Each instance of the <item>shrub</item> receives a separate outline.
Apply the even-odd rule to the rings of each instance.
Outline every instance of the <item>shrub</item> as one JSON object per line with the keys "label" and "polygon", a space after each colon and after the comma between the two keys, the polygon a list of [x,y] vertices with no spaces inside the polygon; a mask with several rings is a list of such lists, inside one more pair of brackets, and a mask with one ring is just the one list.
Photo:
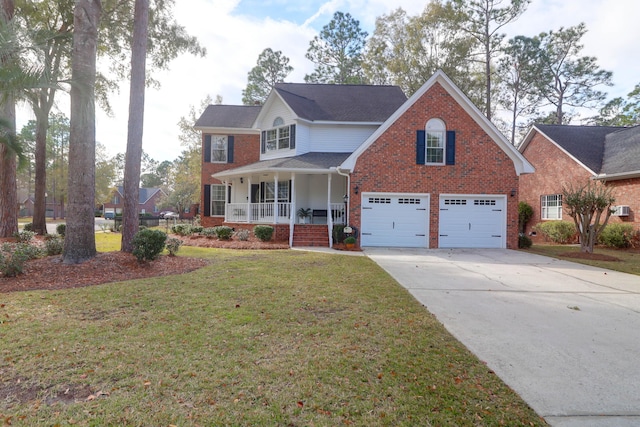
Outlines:
{"label": "shrub", "polygon": [[216,236],[216,232],[215,227],[207,227],[209,228],[204,228],[200,233],[200,234],[209,238]]}
{"label": "shrub", "polygon": [[193,234],[194,233],[193,228],[190,224],[177,224],[171,227],[171,229],[172,233],[177,234],[181,236],[189,236]]}
{"label": "shrub", "polygon": [[518,205],[518,227],[520,233],[525,233],[526,225],[534,215],[533,209],[527,202],[521,201]]}
{"label": "shrub", "polygon": [[134,248],[132,252],[136,257],[139,262],[148,261],[156,259],[164,249],[167,236],[167,234],[159,230],[149,229],[139,231],[135,236],[132,243]]}
{"label": "shrub", "polygon": [[24,255],[28,261],[30,259],[35,259],[41,257],[43,252],[41,249],[36,246],[32,245],[28,243],[17,243],[14,248],[14,252],[18,252]]}
{"label": "shrub", "polygon": [[23,227],[23,230],[26,231],[33,231],[33,223],[25,223]]}
{"label": "shrub", "polygon": [[58,236],[50,236],[45,241],[45,251],[48,256],[62,254],[64,245],[64,239]]}
{"label": "shrub", "polygon": [[231,227],[225,226],[218,226],[214,228],[216,236],[221,240],[230,240],[233,233],[233,229]]}
{"label": "shrub", "polygon": [[352,236],[350,236],[346,238],[345,237],[344,242],[346,244],[355,244],[356,242],[356,238]]}
{"label": "shrub", "polygon": [[66,232],[66,224],[62,223],[56,226],[56,233],[62,236],[65,236]]}
{"label": "shrub", "polygon": [[532,240],[527,236],[523,234],[520,234],[519,237],[518,244],[518,248],[523,249],[529,249],[532,245]]}
{"label": "shrub", "polygon": [[626,248],[630,246],[634,233],[633,225],[629,224],[614,223],[608,224],[600,234],[598,239],[601,244],[609,247],[622,248]]}
{"label": "shrub", "polygon": [[27,230],[23,230],[23,231],[16,233],[15,236],[17,242],[22,243],[28,243],[33,240],[36,234],[35,232]]}
{"label": "shrub", "polygon": [[344,225],[340,224],[335,224],[332,231],[333,241],[335,243],[341,243],[343,242],[345,237],[344,232]]}
{"label": "shrub", "polygon": [[192,231],[194,234],[197,233],[201,233],[203,231],[203,227],[200,225],[194,225],[192,226],[191,227]]}
{"label": "shrub", "polygon": [[535,230],[543,234],[545,237],[553,242],[564,244],[570,242],[576,233],[576,229],[574,223],[567,221],[562,221],[550,221],[541,223],[536,226]]}
{"label": "shrub", "polygon": [[250,234],[249,230],[243,229],[236,231],[235,236],[236,238],[241,241],[248,241],[250,236]]}
{"label": "shrub", "polygon": [[255,236],[260,240],[264,242],[271,240],[274,230],[274,228],[270,226],[260,225],[256,226],[255,226],[253,231]]}
{"label": "shrub", "polygon": [[4,244],[0,250],[0,271],[4,277],[14,277],[23,272],[24,264],[28,259],[27,255],[8,244]]}
{"label": "shrub", "polygon": [[165,246],[168,251],[170,256],[175,256],[176,254],[179,250],[182,244],[181,240],[177,238],[168,238]]}

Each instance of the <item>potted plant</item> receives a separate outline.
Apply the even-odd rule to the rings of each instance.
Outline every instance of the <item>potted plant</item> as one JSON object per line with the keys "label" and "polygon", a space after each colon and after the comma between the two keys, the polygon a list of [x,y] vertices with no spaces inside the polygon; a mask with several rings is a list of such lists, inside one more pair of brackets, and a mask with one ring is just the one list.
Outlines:
{"label": "potted plant", "polygon": [[352,249],[355,247],[356,241],[355,237],[351,236],[348,236],[344,241],[345,245],[347,249]]}
{"label": "potted plant", "polygon": [[305,224],[309,221],[306,220],[311,216],[311,209],[309,208],[300,208],[297,210],[297,214],[300,219],[300,222]]}

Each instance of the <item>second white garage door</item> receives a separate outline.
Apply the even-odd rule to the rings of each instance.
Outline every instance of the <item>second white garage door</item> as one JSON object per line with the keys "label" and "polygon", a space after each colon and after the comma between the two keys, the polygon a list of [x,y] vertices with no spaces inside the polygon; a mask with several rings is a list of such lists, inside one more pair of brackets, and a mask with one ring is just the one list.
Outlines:
{"label": "second white garage door", "polygon": [[363,193],[362,198],[361,233],[361,246],[402,247],[428,247],[429,194],[370,193]]}
{"label": "second white garage door", "polygon": [[470,196],[458,195],[441,195],[439,202],[439,248],[506,248],[506,217],[505,196],[475,195]]}

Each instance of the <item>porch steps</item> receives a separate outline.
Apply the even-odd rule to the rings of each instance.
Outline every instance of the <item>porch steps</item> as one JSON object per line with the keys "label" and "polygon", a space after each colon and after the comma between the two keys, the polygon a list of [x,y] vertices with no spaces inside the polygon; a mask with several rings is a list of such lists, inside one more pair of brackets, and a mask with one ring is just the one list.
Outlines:
{"label": "porch steps", "polygon": [[327,225],[313,224],[294,224],[293,242],[292,246],[297,247],[329,247],[328,227]]}

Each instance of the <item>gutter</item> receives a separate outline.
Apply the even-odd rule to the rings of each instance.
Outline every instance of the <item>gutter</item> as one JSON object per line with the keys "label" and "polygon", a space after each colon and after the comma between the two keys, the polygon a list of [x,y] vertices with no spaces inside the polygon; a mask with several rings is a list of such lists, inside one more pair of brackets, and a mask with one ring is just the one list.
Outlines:
{"label": "gutter", "polygon": [[627,179],[640,178],[640,169],[635,171],[623,172],[619,173],[609,174],[601,174],[597,175],[592,179],[605,181],[610,180],[610,181],[617,180]]}

